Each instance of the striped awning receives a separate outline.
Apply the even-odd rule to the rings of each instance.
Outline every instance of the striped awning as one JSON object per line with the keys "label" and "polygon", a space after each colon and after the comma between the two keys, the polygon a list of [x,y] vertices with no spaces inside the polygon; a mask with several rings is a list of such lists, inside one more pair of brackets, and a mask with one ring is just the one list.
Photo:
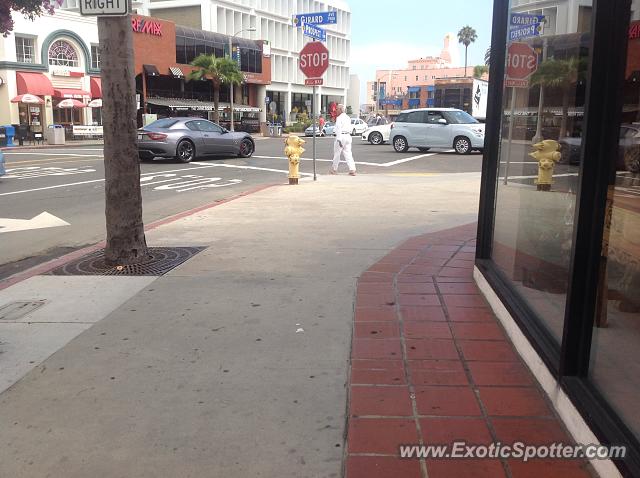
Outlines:
{"label": "striped awning", "polygon": [[184,76],[184,74],[180,67],[172,66],[170,68],[169,66],[170,73],[176,78],[183,78]]}

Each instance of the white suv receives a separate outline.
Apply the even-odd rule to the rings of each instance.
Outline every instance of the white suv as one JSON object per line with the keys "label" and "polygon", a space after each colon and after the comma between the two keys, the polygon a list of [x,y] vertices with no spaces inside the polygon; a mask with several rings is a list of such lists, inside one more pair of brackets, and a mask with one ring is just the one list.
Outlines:
{"label": "white suv", "polygon": [[422,151],[426,151],[432,148],[452,148],[459,154],[469,154],[473,150],[483,151],[485,126],[463,110],[448,108],[422,108],[402,111],[397,117],[391,127],[390,140],[396,152],[405,152],[411,147],[415,147]]}
{"label": "white suv", "polygon": [[351,129],[352,127],[351,135],[353,136],[362,134],[367,128],[368,127],[366,122],[361,119],[357,118],[352,118],[351,121]]}

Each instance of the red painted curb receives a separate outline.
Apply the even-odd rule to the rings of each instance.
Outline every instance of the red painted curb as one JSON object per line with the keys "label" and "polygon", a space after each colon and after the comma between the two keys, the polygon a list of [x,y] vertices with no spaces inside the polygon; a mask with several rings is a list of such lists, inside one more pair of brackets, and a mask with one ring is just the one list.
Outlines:
{"label": "red painted curb", "polygon": [[[103,248],[106,244],[105,240],[97,243],[69,253],[11,276],[0,281],[0,291],[34,276],[44,274],[54,269],[79,258]],[[256,187],[243,192],[236,195],[185,211],[151,223],[145,227],[145,233],[159,227],[189,216],[247,196],[267,189],[280,184],[269,184]]]}

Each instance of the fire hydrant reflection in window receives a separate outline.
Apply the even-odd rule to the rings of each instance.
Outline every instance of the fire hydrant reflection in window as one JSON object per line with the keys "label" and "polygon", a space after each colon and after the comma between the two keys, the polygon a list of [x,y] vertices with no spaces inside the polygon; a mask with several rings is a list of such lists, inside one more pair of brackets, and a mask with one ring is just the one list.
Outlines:
{"label": "fire hydrant reflection in window", "polygon": [[288,158],[289,162],[289,184],[298,184],[299,178],[299,168],[300,158],[305,149],[301,146],[306,142],[299,137],[294,135],[290,135],[285,140],[285,154]]}
{"label": "fire hydrant reflection in window", "polygon": [[534,151],[528,155],[539,161],[538,162],[538,178],[534,181],[537,186],[537,190],[542,191],[550,191],[553,180],[554,167],[556,162],[560,161],[561,157],[561,153],[559,152],[560,146],[558,142],[553,140],[544,140],[533,145]]}

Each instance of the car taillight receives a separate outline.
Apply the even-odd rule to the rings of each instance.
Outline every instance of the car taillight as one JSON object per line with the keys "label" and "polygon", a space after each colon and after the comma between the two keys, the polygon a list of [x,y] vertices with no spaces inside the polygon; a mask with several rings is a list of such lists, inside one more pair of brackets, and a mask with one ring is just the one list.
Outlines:
{"label": "car taillight", "polygon": [[146,135],[150,138],[148,139],[160,141],[165,139],[167,138],[167,134],[151,132],[147,132]]}

